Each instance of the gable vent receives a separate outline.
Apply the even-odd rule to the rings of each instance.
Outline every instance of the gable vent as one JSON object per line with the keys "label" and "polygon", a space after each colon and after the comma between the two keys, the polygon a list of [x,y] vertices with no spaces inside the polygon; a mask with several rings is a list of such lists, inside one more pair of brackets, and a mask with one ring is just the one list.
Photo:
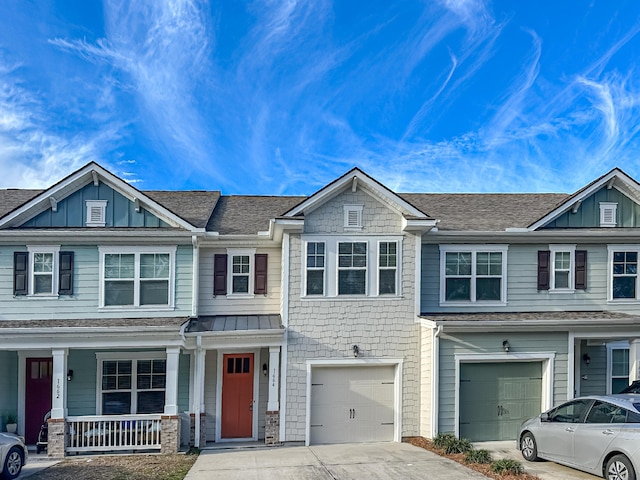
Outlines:
{"label": "gable vent", "polygon": [[86,226],[91,227],[104,227],[106,224],[106,209],[107,201],[103,200],[87,200],[86,203]]}
{"label": "gable vent", "polygon": [[617,207],[617,203],[601,202],[600,205],[600,227],[615,227],[617,223],[616,221]]}
{"label": "gable vent", "polygon": [[358,230],[362,228],[362,219],[363,205],[344,205],[344,225],[345,229],[353,229]]}

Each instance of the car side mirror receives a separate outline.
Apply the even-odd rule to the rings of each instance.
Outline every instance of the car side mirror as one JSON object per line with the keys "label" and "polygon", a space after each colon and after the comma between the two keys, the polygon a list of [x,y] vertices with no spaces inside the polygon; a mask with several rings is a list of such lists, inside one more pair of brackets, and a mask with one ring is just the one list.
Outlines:
{"label": "car side mirror", "polygon": [[550,421],[549,414],[545,412],[540,415],[540,421],[543,422],[548,422]]}

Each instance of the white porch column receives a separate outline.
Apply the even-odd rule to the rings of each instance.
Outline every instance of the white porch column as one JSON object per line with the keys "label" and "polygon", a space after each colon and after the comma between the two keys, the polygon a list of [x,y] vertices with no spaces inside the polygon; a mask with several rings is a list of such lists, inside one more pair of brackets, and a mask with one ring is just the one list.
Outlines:
{"label": "white porch column", "polygon": [[67,363],[68,349],[52,349],[53,365],[52,382],[53,386],[52,391],[52,402],[51,419],[64,419],[67,415]]}
{"label": "white porch column", "polygon": [[280,410],[278,398],[280,365],[280,346],[269,347],[269,379],[268,402],[267,411],[275,412]]}
{"label": "white porch column", "polygon": [[203,443],[201,439],[206,438],[203,430],[202,415],[205,409],[204,400],[205,366],[205,360],[206,350],[202,349],[201,344],[201,337],[198,337],[198,346],[195,352],[194,378],[193,381],[194,385],[192,411],[194,415],[194,436],[193,440],[195,448],[199,448]]}
{"label": "white porch column", "polygon": [[640,379],[640,339],[637,338],[629,340],[629,383]]}
{"label": "white porch column", "polygon": [[165,398],[165,402],[164,415],[178,415],[178,407],[177,403],[178,395],[178,375],[179,365],[180,347],[168,347],[166,350],[166,375]]}

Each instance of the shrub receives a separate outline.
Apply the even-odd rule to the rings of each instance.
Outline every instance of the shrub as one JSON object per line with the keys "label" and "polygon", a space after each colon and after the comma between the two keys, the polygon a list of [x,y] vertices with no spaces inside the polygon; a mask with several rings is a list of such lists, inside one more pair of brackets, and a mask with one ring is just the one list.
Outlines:
{"label": "shrub", "polygon": [[491,462],[491,469],[494,473],[501,474],[514,474],[518,475],[524,473],[524,469],[521,463],[515,460],[507,459],[502,459]]}
{"label": "shrub", "polygon": [[484,449],[477,450],[473,449],[465,453],[466,454],[464,459],[466,463],[488,464],[492,462],[492,458],[490,452]]}
{"label": "shrub", "polygon": [[445,449],[446,446],[452,442],[457,440],[454,434],[448,433],[439,433],[434,438],[432,442],[435,448]]}
{"label": "shrub", "polygon": [[446,454],[451,454],[464,453],[468,452],[473,449],[471,442],[465,438],[455,439],[446,445],[444,449]]}

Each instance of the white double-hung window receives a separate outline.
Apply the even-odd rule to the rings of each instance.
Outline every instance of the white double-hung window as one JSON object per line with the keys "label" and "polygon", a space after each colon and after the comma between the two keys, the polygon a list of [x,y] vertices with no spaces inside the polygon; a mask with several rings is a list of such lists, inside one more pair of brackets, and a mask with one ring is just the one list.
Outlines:
{"label": "white double-hung window", "polygon": [[485,303],[500,304],[506,304],[507,245],[440,245],[440,279],[440,303],[445,304]]}
{"label": "white double-hung window", "polygon": [[60,248],[59,246],[28,246],[29,256],[29,273],[30,277],[29,282],[29,295],[35,295],[49,296],[57,294],[58,268],[58,259]]}
{"label": "white double-hung window", "polygon": [[146,307],[150,308],[173,307],[174,301],[175,256],[176,247],[99,247],[100,260],[101,290],[101,307]]}
{"label": "white double-hung window", "polygon": [[640,245],[608,245],[610,279],[609,277],[609,301],[636,301],[640,300],[638,263],[640,254]]}

